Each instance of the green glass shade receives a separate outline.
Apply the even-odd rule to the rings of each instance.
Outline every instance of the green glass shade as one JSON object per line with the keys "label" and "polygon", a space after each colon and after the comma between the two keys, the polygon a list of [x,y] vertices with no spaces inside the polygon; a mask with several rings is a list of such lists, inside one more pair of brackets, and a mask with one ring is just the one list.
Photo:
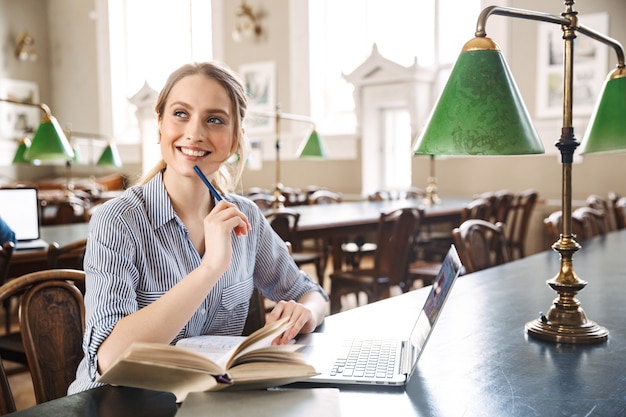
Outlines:
{"label": "green glass shade", "polygon": [[515,155],[544,153],[544,147],[535,129],[506,63],[499,50],[468,50],[464,48],[452,71],[448,81],[428,121],[416,143],[415,154],[450,155]]}
{"label": "green glass shade", "polygon": [[298,151],[298,158],[326,158],[326,153],[322,142],[316,130],[314,128],[310,135]]}
{"label": "green glass shade", "polygon": [[114,143],[109,143],[99,158],[96,164],[99,166],[114,168],[118,168],[122,167],[122,162],[119,153],[118,149]]}
{"label": "green glass shade", "polygon": [[57,120],[53,117],[45,117],[41,122],[33,138],[30,146],[24,156],[29,160],[61,160],[65,161],[74,157],[74,152],[71,146]]}
{"label": "green glass shade", "polygon": [[592,115],[583,139],[581,154],[626,151],[626,69],[621,77],[611,78],[606,81],[600,98]]}
{"label": "green glass shade", "polygon": [[24,163],[29,164],[31,161],[25,158],[25,154],[28,149],[30,145],[30,140],[27,138],[25,138],[20,141],[12,162],[14,164],[22,164]]}

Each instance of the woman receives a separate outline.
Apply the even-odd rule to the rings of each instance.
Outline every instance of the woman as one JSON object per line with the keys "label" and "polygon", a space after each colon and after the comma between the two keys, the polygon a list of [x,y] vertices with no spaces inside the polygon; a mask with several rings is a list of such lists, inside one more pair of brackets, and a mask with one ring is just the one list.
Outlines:
{"label": "woman", "polygon": [[[212,63],[186,64],[172,73],[161,92],[156,106],[160,148],[163,160],[141,184],[130,188],[120,197],[105,204],[94,213],[91,222],[84,264],[86,275],[86,329],[83,344],[85,355],[77,370],[77,377],[67,392],[72,393],[97,386],[96,378],[115,361],[130,344],[137,341],[173,343],[181,338],[205,334],[237,335],[242,332],[253,287],[277,304],[268,318],[269,323],[288,316],[295,325],[273,343],[286,343],[300,333],[312,332],[323,321],[328,298],[320,286],[296,267],[284,243],[273,231],[255,204],[235,194],[227,194],[217,203],[194,170],[195,164],[223,192],[232,190],[243,170],[230,160],[245,161],[242,123],[247,107],[245,91],[240,81],[228,69]],[[238,152],[240,158],[230,158]]]}

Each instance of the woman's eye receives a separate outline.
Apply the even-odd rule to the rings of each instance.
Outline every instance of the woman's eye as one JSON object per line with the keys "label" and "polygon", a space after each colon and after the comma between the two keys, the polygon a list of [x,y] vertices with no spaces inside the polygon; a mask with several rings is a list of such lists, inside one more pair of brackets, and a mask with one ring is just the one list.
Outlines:
{"label": "woman's eye", "polygon": [[214,117],[209,117],[207,120],[208,123],[211,124],[223,124],[223,122],[220,118]]}
{"label": "woman's eye", "polygon": [[178,111],[174,111],[174,113],[173,113],[175,117],[182,118],[186,117],[186,112],[181,110],[176,110]]}

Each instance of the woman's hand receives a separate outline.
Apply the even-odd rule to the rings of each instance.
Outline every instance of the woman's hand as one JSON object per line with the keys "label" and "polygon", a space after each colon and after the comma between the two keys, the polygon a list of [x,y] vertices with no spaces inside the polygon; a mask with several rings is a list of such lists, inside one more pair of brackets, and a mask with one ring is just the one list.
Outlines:
{"label": "woman's hand", "polygon": [[294,301],[279,301],[274,307],[266,320],[266,325],[275,322],[286,316],[293,325],[287,331],[272,341],[272,345],[283,344],[287,344],[299,334],[313,332],[322,321],[326,313],[326,302],[318,292],[311,292],[304,295],[298,302]]}
{"label": "woman's hand", "polygon": [[229,266],[232,255],[232,231],[237,236],[245,236],[251,228],[251,226],[246,216],[232,203],[223,200],[218,203],[204,219],[203,222],[205,242],[205,254],[210,255],[204,257],[203,263],[210,263],[212,267],[221,275]]}

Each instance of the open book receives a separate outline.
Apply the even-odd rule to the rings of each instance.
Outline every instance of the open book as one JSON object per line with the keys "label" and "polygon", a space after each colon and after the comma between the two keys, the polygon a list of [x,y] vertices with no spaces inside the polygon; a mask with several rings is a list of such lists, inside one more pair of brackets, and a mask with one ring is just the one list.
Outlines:
{"label": "open book", "polygon": [[[133,343],[115,363],[100,376],[97,382],[171,392],[175,394],[178,402],[183,401],[189,392],[216,391],[223,389],[257,389],[283,385],[302,380],[317,374],[314,368],[305,362],[301,353],[297,352],[302,346],[294,344],[272,346],[271,341],[289,328],[292,324],[283,319],[259,329],[247,337],[211,336],[200,336],[181,340],[176,346],[158,343]],[[214,347],[229,348],[217,358]]]}

